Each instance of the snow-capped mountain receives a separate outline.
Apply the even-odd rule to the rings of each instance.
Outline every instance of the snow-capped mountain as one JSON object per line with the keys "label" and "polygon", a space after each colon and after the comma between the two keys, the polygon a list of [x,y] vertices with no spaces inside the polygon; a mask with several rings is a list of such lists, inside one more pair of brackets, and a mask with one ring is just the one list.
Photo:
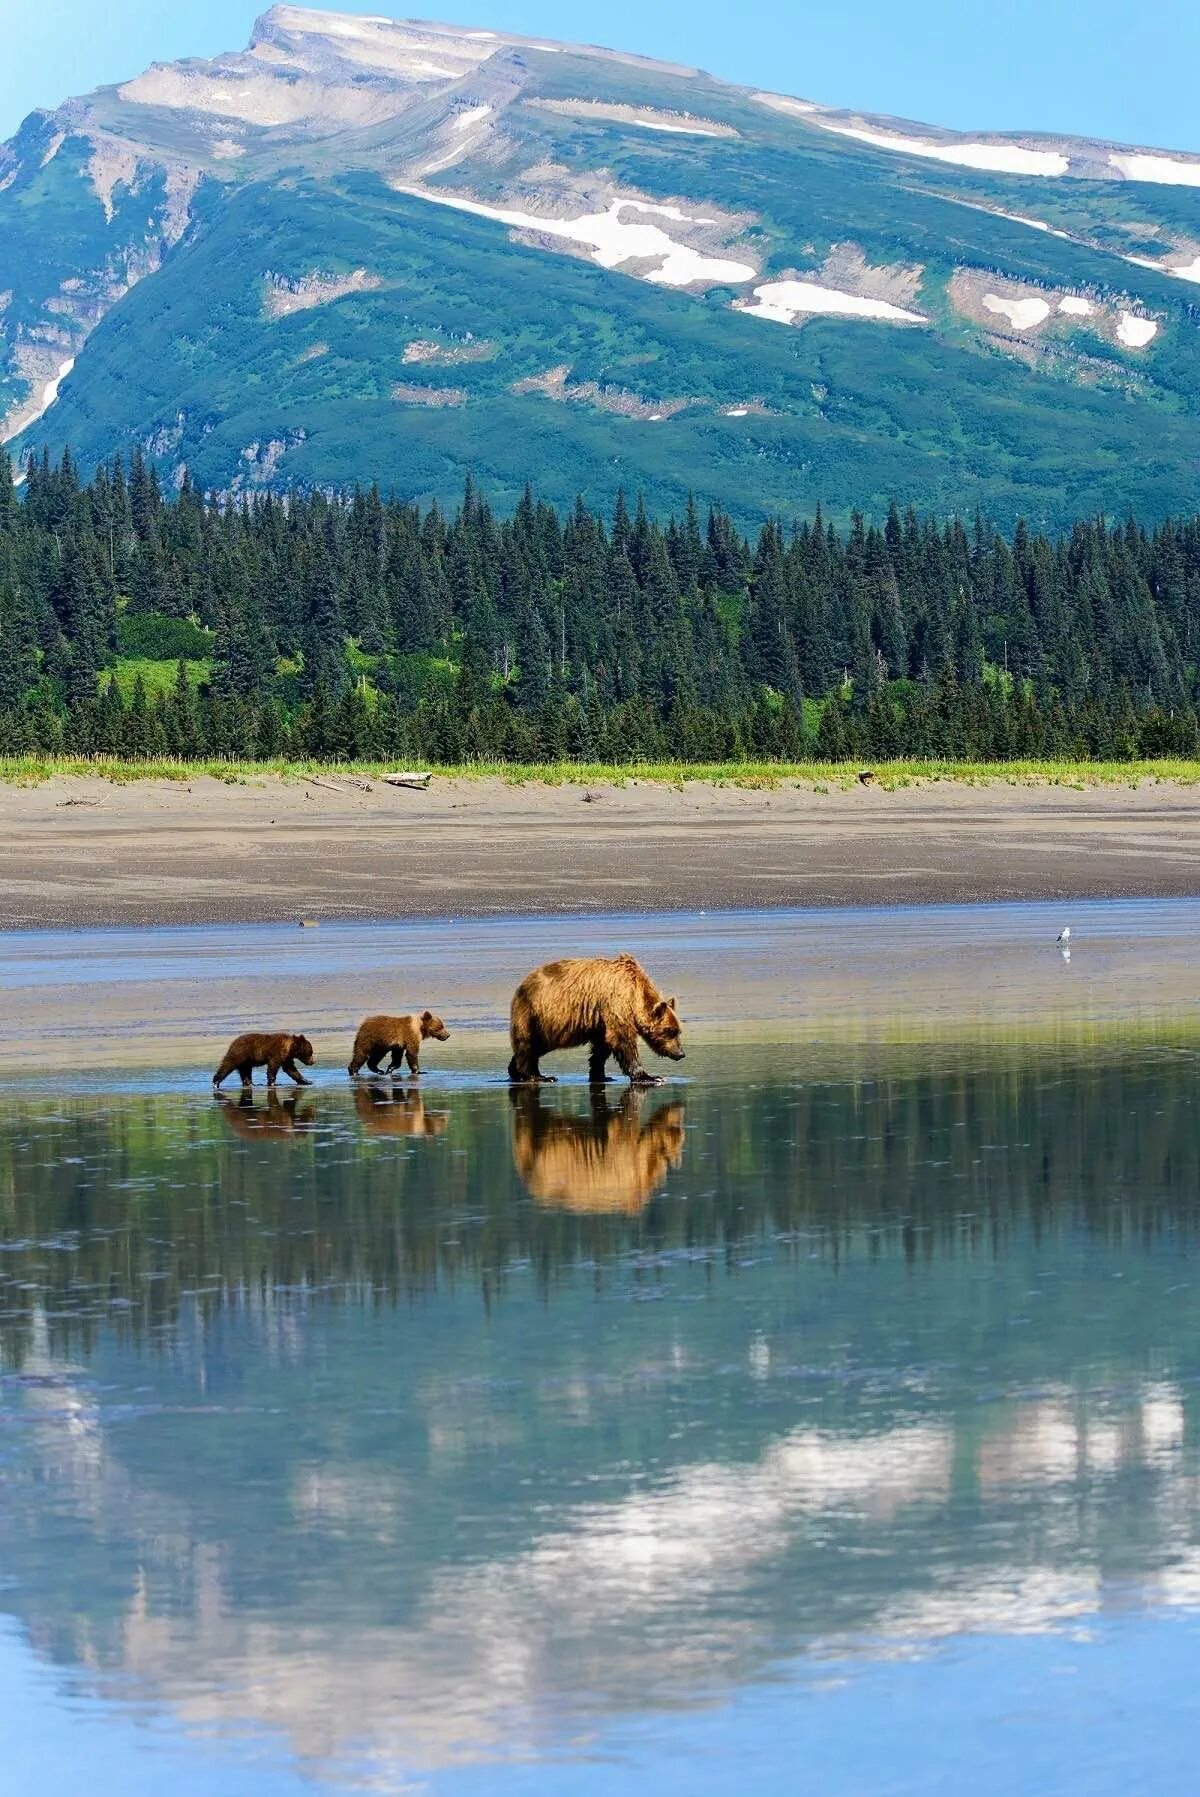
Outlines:
{"label": "snow-capped mountain", "polygon": [[1153,513],[1194,503],[1200,366],[1200,155],[1021,132],[971,135],[828,108],[811,99],[733,87],[685,65],[483,31],[275,6],[256,24],[248,50],[166,65],[28,119],[0,157],[0,431],[16,448],[70,442],[87,462],[139,442],[164,473],[234,490],[372,479],[415,495],[453,492],[470,466],[504,497],[529,478],[559,498],[638,485],[664,505],[692,489],[742,512],[877,509],[889,497],[1051,519],[1100,507]]}

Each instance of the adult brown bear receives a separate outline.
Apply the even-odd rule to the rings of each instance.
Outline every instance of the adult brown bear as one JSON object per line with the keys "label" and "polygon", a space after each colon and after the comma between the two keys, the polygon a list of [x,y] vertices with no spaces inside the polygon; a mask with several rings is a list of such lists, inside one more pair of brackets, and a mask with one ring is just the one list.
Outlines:
{"label": "adult brown bear", "polygon": [[[421,1013],[401,1016],[377,1015],[366,1018],[358,1028],[348,1071],[354,1078],[365,1062],[372,1073],[394,1073],[406,1059],[410,1074],[416,1076],[420,1074],[419,1053],[422,1041],[431,1037],[440,1041],[448,1040],[449,1032],[442,1020],[428,1009]],[[391,1060],[386,1070],[379,1065],[383,1056],[390,1053]]]}
{"label": "adult brown bear", "polygon": [[643,1090],[631,1087],[624,1092],[616,1109],[612,1109],[603,1090],[592,1087],[590,1115],[579,1116],[546,1107],[538,1089],[513,1087],[510,1094],[513,1107],[513,1159],[520,1178],[537,1204],[580,1214],[639,1214],[670,1172],[681,1164],[684,1144],[684,1105],[677,1102],[662,1104],[642,1122]]}
{"label": "adult brown bear", "polygon": [[301,1086],[311,1084],[298,1070],[296,1061],[311,1067],[315,1058],[312,1044],[306,1035],[286,1032],[248,1032],[234,1039],[213,1076],[213,1087],[219,1087],[224,1079],[235,1070],[239,1073],[243,1089],[252,1086],[252,1069],[258,1066],[267,1066],[267,1087],[274,1088],[279,1070],[286,1072],[294,1083]]}
{"label": "adult brown bear", "polygon": [[590,1043],[589,1079],[594,1084],[606,1083],[605,1065],[611,1054],[634,1085],[662,1083],[639,1064],[639,1037],[657,1054],[677,1061],[685,1058],[674,997],[665,999],[633,955],[623,954],[612,959],[588,958],[561,960],[546,964],[527,975],[514,993],[510,1014],[512,1053],[509,1069],[510,1081],[552,1083],[554,1076],[541,1074],[539,1060],[546,1053]]}

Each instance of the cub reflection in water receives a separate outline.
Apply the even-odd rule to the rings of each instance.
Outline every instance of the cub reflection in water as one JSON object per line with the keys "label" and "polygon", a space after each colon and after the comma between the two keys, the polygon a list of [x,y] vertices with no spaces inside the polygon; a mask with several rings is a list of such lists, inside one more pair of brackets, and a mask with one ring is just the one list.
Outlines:
{"label": "cub reflection in water", "polygon": [[226,1122],[237,1135],[250,1138],[289,1137],[306,1131],[315,1126],[315,1104],[311,1099],[303,1100],[294,1094],[282,1098],[274,1088],[268,1088],[265,1104],[257,1104],[251,1090],[243,1089],[236,1097],[220,1092],[215,1094]]}
{"label": "cub reflection in water", "polygon": [[354,1092],[355,1109],[365,1132],[386,1136],[440,1136],[446,1131],[449,1121],[449,1113],[445,1111],[431,1111],[426,1108],[420,1091],[415,1088],[393,1087],[390,1083],[359,1085]]}
{"label": "cub reflection in water", "polygon": [[538,1088],[522,1087],[509,1091],[513,1112],[513,1156],[518,1175],[537,1204],[583,1213],[639,1213],[662,1184],[668,1172],[682,1164],[685,1104],[677,1101],[660,1105],[643,1121],[644,1091],[628,1087],[613,1109],[603,1088],[589,1088],[589,1113],[581,1117],[546,1101]]}

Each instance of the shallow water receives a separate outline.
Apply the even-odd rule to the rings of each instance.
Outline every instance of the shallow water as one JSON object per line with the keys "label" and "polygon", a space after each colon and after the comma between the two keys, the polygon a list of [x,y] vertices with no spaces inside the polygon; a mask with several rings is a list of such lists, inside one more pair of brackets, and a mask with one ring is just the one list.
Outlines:
{"label": "shallow water", "polygon": [[1168,1029],[1150,1038],[906,1046],[879,1042],[693,1050],[681,1079],[641,1099],[566,1086],[513,1096],[476,1066],[431,1072],[418,1091],[333,1080],[298,1098],[215,1101],[187,1074],[89,1076],[0,1095],[0,1757],[19,1790],[107,1789],[248,1797],[363,1789],[521,1797],[527,1792],[961,1793],[1072,1793],[1193,1790],[1200,1632],[1200,1160],[1194,1048]]}
{"label": "shallow water", "polygon": [[[1013,1031],[1044,1038],[1093,1026],[1167,1024],[1174,1033],[1200,1015],[1200,900],[1135,901],[726,912],[321,925],[313,930],[283,925],[0,932],[0,1077],[42,1084],[49,1069],[76,1088],[95,1069],[139,1068],[133,1087],[144,1090],[149,1066],[169,1072],[215,1065],[230,1037],[244,1029],[292,1027],[313,1037],[322,1073],[344,1068],[357,1021],[367,1012],[433,1009],[452,1025],[450,1046],[431,1048],[426,1064],[478,1066],[485,1047],[502,1071],[509,997],[529,967],[561,955],[634,952],[680,1002],[691,1040],[764,1043],[919,1038],[934,1042]],[[1065,922],[1072,930],[1071,953],[1064,957],[1055,940]]]}

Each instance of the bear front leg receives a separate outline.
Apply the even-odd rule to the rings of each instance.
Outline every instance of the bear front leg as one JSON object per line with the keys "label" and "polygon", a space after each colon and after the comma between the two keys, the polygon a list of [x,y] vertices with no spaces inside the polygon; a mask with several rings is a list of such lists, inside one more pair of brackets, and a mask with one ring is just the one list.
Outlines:
{"label": "bear front leg", "polygon": [[661,1079],[647,1071],[640,1062],[636,1037],[627,1037],[613,1043],[613,1051],[623,1071],[629,1079],[632,1085],[639,1086],[656,1085],[662,1083]]}
{"label": "bear front leg", "polygon": [[304,1086],[312,1083],[300,1072],[293,1059],[290,1057],[282,1063],[282,1069],[297,1086]]}
{"label": "bear front leg", "polygon": [[253,1083],[253,1063],[242,1063],[237,1067],[243,1091],[248,1091],[252,1089]]}
{"label": "bear front leg", "polygon": [[[282,1063],[275,1058],[267,1062],[267,1085],[269,1090],[276,1086],[277,1078]],[[249,1084],[249,1078],[243,1082]]]}
{"label": "bear front leg", "polygon": [[418,1052],[411,1048],[405,1049],[405,1055],[410,1075],[417,1078],[420,1074],[419,1058]]}

